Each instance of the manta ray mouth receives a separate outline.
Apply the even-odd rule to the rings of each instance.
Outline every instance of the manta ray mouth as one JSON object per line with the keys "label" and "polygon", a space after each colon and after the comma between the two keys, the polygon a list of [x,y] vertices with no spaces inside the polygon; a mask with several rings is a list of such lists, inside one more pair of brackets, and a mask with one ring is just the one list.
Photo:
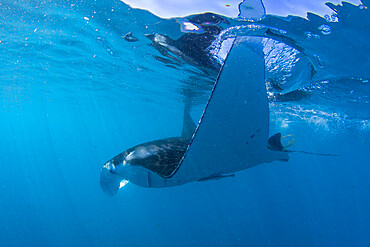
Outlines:
{"label": "manta ray mouth", "polygon": [[110,162],[107,162],[103,167],[101,170],[100,175],[100,184],[102,189],[104,193],[110,196],[114,196],[118,191],[121,188],[127,185],[129,182],[128,180],[124,179],[116,174],[115,166]]}
{"label": "manta ray mouth", "polygon": [[101,187],[104,192],[105,193],[110,196],[114,196],[117,192],[120,187],[120,184],[122,180],[122,178],[120,178],[115,174],[111,173],[111,171],[104,167],[101,169],[100,176],[100,183]]}
{"label": "manta ray mouth", "polygon": [[102,169],[106,169],[108,171],[113,174],[116,174],[116,169],[115,165],[111,162],[110,161],[106,163],[105,163]]}

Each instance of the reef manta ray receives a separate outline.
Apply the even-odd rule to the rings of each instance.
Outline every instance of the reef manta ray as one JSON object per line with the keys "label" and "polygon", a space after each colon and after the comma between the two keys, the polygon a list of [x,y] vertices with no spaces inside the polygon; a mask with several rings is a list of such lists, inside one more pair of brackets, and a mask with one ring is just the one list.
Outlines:
{"label": "reef manta ray", "polygon": [[131,148],[118,155],[104,164],[100,176],[100,184],[105,193],[112,196],[116,194],[119,189],[129,181],[137,185],[145,187],[167,187],[180,185],[195,181],[203,181],[221,178],[242,170],[264,163],[269,163],[277,160],[288,161],[288,154],[281,149],[280,135],[274,135],[269,140],[269,109],[265,81],[264,57],[260,38],[245,36],[236,38],[215,83],[211,95],[197,127],[193,122],[189,113],[189,105],[185,105],[183,131],[181,136],[148,142]]}

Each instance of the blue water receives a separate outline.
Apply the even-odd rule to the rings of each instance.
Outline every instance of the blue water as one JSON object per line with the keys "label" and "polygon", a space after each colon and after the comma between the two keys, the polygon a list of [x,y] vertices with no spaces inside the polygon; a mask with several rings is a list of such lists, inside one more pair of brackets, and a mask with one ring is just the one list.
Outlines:
{"label": "blue water", "polygon": [[[295,134],[295,142],[289,149],[336,154],[340,156],[330,157],[292,153],[288,163],[278,162],[262,165],[237,173],[235,177],[162,189],[147,189],[129,183],[114,197],[107,197],[99,186],[99,173],[103,163],[129,147],[148,141],[181,134],[184,90],[189,89],[195,91],[193,117],[199,118],[217,74],[208,73],[198,67],[185,64],[170,66],[153,58],[161,55],[151,45],[144,33],[163,33],[175,39],[181,36],[179,25],[174,19],[160,19],[147,11],[133,9],[119,1],[107,0],[90,3],[85,1],[0,1],[0,89],[0,154],[1,160],[0,187],[0,246],[370,246],[370,164],[369,57],[369,12],[366,8],[345,4],[336,17],[339,22],[330,22],[313,15],[308,19],[268,16],[256,24],[283,30],[277,40],[296,48],[303,48],[306,56],[315,66],[317,72],[310,81],[300,80],[301,89],[310,96],[297,100],[275,100],[280,92],[270,91],[270,111],[271,133]],[[289,57],[274,62],[274,66],[267,67],[267,74],[287,81],[297,75],[289,72],[282,61],[289,61]],[[252,35],[244,21],[230,20],[232,26],[238,26],[238,34]],[[139,42],[128,42],[121,37],[131,30]],[[331,34],[323,34],[319,27],[324,24],[330,26]],[[235,29],[227,29],[225,33],[226,38],[235,35]]]}

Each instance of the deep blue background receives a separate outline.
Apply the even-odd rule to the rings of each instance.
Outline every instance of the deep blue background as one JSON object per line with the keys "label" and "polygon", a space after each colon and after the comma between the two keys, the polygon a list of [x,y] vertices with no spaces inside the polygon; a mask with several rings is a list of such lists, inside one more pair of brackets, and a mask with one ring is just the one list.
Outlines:
{"label": "deep blue background", "polygon": [[[107,197],[101,190],[99,184],[99,172],[104,162],[129,147],[150,140],[179,135],[182,123],[182,107],[179,82],[184,76],[184,71],[170,70],[150,57],[155,52],[143,35],[157,30],[178,36],[175,20],[161,20],[144,11],[129,10],[127,6],[118,1],[105,1],[91,5],[82,2],[71,1],[64,3],[36,3],[3,2],[0,12],[3,20],[0,27],[1,52],[0,145],[1,168],[0,177],[0,246],[370,246],[369,118],[367,101],[337,104],[320,98],[313,104],[307,101],[300,112],[298,103],[271,104],[271,130],[295,135],[295,143],[290,149],[338,154],[338,158],[300,154],[290,154],[290,161],[261,165],[239,173],[235,177],[165,189],[147,189],[129,184],[114,198]],[[131,30],[141,39],[136,43],[128,43],[120,36]],[[198,118],[201,106],[191,113]],[[357,91],[362,91],[368,84],[357,86]],[[351,116],[351,112],[362,113]]]}

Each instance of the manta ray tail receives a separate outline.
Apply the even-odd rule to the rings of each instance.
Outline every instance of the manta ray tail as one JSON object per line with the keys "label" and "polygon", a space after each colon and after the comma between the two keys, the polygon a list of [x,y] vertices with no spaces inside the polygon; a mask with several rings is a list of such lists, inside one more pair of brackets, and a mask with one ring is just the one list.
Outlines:
{"label": "manta ray tail", "polygon": [[[282,136],[281,138],[281,133],[276,133],[275,135],[271,136],[268,140],[268,147],[270,150],[277,151],[295,153],[300,153],[312,155],[328,156],[332,156],[333,157],[338,156],[338,154],[332,154],[320,153],[303,151],[287,150],[286,151],[285,147],[289,147],[292,143],[292,140],[291,143],[287,146],[283,146],[281,142]],[[290,134],[289,136],[291,136]]]}
{"label": "manta ray tail", "polygon": [[285,152],[300,153],[312,155],[327,156],[332,157],[336,157],[340,156],[338,154],[334,154],[320,153],[311,152],[303,151],[299,150],[301,151],[288,150]]}
{"label": "manta ray tail", "polygon": [[111,173],[108,169],[104,168],[101,170],[100,177],[100,184],[102,189],[106,194],[110,196],[114,196],[118,191],[120,187],[120,182],[121,184],[122,179],[116,175]]}

